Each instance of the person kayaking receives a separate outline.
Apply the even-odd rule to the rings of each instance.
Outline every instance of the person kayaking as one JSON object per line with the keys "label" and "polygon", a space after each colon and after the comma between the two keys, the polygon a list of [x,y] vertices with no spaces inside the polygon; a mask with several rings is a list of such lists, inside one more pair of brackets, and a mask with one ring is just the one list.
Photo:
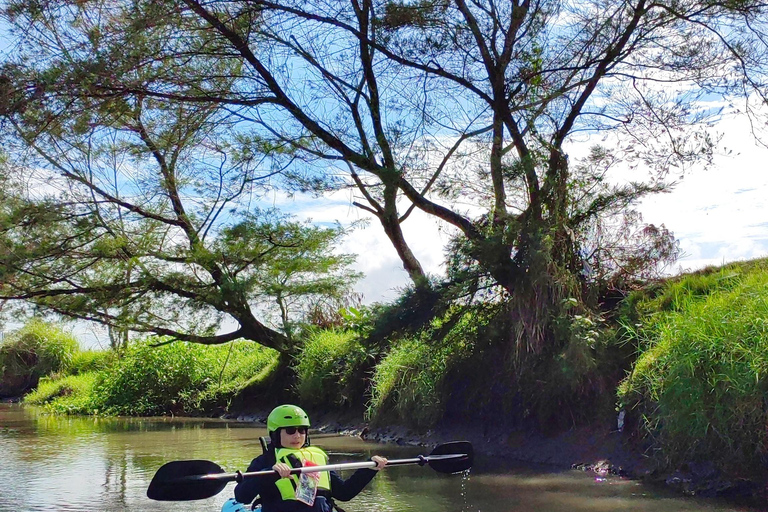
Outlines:
{"label": "person kayaking", "polygon": [[328,455],[321,449],[310,445],[308,430],[310,423],[308,415],[298,406],[287,404],[274,408],[267,418],[267,427],[270,439],[269,449],[252,461],[248,468],[248,472],[272,469],[278,473],[275,477],[243,479],[234,489],[235,501],[249,505],[257,496],[263,512],[331,512],[336,506],[333,500],[348,501],[358,495],[362,490],[387,463],[387,459],[377,455],[370,458],[377,465],[371,469],[358,469],[346,481],[333,471],[290,475],[290,469],[294,467],[328,464]]}

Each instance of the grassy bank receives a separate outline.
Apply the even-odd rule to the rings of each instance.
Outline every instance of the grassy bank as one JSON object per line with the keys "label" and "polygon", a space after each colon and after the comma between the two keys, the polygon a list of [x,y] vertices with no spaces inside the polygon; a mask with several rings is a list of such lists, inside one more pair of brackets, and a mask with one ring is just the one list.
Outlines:
{"label": "grassy bank", "polygon": [[624,333],[639,348],[639,355],[631,371],[618,388],[619,407],[626,411],[628,422],[640,437],[648,452],[662,459],[665,466],[676,466],[686,462],[714,461],[729,472],[748,474],[763,471],[768,460],[768,333],[768,261],[758,261],[708,269],[635,294],[624,304]]}
{"label": "grassy bank", "polygon": [[76,354],[80,353],[78,341],[70,334],[53,325],[37,320],[32,320],[22,328],[6,336],[0,346],[0,396],[9,396],[18,395],[37,386],[41,378],[63,372],[77,373]]}
{"label": "grassy bank", "polygon": [[277,355],[273,351],[249,342],[234,342],[226,346],[206,346],[181,342],[163,344],[164,339],[151,338],[133,344],[119,357],[109,352],[75,352],[75,359],[88,359],[99,362],[74,371],[61,372],[42,379],[36,389],[25,396],[25,403],[42,406],[56,413],[147,416],[171,414],[180,415],[198,415],[224,411],[243,390],[267,379],[277,362]]}
{"label": "grassy bank", "polygon": [[[495,428],[555,431],[591,421],[597,416],[614,420],[617,411],[625,412],[625,437],[665,469],[704,460],[734,475],[762,472],[768,459],[768,380],[768,263],[767,259],[711,269],[649,285],[628,295],[618,308],[599,316],[574,312],[560,320],[561,343],[532,359],[510,349],[511,316],[503,300],[447,308],[437,317],[415,329],[392,330],[388,336],[371,341],[378,317],[392,314],[392,310],[370,309],[333,328],[306,328],[301,350],[287,369],[274,352],[247,341],[211,347],[152,338],[135,343],[123,354],[74,350],[70,341],[56,341],[51,325],[44,336],[8,336],[0,354],[4,359],[4,382],[35,373],[41,381],[25,400],[56,412],[105,415],[219,414],[232,408],[266,408],[283,399],[298,402],[315,411],[352,413],[377,425],[393,423],[424,431],[444,423],[489,423]],[[24,352],[31,345],[41,354],[34,369],[9,365],[11,355]]]}

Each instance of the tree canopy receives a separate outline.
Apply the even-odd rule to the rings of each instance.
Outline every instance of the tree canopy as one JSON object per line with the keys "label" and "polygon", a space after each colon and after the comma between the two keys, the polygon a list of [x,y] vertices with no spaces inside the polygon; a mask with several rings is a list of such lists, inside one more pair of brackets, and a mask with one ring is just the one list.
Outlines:
{"label": "tree canopy", "polygon": [[[187,219],[204,219],[246,194],[268,168],[289,189],[322,192],[347,187],[356,190],[358,206],[376,217],[416,287],[429,287],[427,276],[400,229],[415,208],[453,227],[459,253],[514,300],[526,326],[517,337],[536,352],[547,339],[537,327],[565,297],[580,296],[580,282],[629,268],[648,255],[663,259],[674,255],[674,245],[664,228],[638,226],[606,239],[610,216],[625,228],[634,222],[620,220],[640,197],[669,187],[668,172],[711,157],[717,139],[708,125],[720,113],[718,99],[741,97],[749,107],[765,101],[766,4],[752,1],[671,0],[513,0],[506,2],[479,0],[304,0],[240,1],[98,0],[5,1],[4,15],[19,36],[16,56],[6,59],[0,79],[3,120],[18,142],[34,150],[38,165],[55,171],[96,198],[93,215],[99,216],[103,199],[152,225],[167,221],[193,245],[205,230],[203,221],[194,229]],[[103,126],[140,138],[143,149],[120,153],[125,160],[151,158],[167,185],[178,179],[163,166],[187,162],[188,153],[171,147],[194,148],[197,168],[184,185],[215,191],[205,212],[187,213],[167,189],[140,201],[128,201],[129,193],[91,181],[91,177],[120,168],[96,153],[108,142]],[[583,159],[569,159],[568,148],[576,136],[602,134],[611,137]],[[632,169],[631,180],[619,183],[606,179],[609,170],[622,164]],[[199,263],[213,277],[220,262],[209,253]],[[589,274],[584,265],[591,258],[599,258],[601,274]],[[625,250],[648,239],[659,251]],[[142,182],[142,176],[118,179],[113,185]]]}
{"label": "tree canopy", "polygon": [[[218,104],[173,103],[145,96],[99,98],[82,93],[82,81],[28,102],[5,106],[17,108],[5,119],[15,144],[5,148],[17,159],[4,159],[0,179],[0,300],[23,300],[44,311],[104,324],[112,328],[170,336],[175,339],[214,344],[245,337],[284,353],[296,347],[290,331],[319,296],[338,297],[347,293],[359,274],[348,269],[354,257],[335,252],[347,229],[304,224],[273,210],[261,210],[253,203],[279,180],[284,170],[268,163],[253,150],[247,134],[239,133]],[[36,71],[59,88],[66,66],[51,64]],[[226,89],[232,80],[212,77],[205,79]]]}

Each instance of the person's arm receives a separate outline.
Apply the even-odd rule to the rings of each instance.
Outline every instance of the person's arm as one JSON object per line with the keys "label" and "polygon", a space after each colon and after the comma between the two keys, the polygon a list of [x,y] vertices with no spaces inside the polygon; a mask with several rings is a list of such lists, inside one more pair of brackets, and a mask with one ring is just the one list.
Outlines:
{"label": "person's arm", "polygon": [[331,490],[333,498],[342,501],[349,501],[359,494],[362,490],[376,475],[378,471],[386,465],[387,459],[379,456],[375,456],[370,459],[378,464],[376,468],[370,469],[365,468],[356,470],[347,480],[343,480],[336,472],[330,472],[331,482]]}
{"label": "person's arm", "polygon": [[[262,476],[264,477],[249,478],[245,479],[236,485],[234,491],[235,500],[241,503],[250,504],[258,495],[262,494],[265,485],[273,484],[277,480],[278,476]],[[269,467],[269,461],[265,455],[261,455],[253,460],[247,469],[247,472],[259,471],[266,469],[272,469]]]}

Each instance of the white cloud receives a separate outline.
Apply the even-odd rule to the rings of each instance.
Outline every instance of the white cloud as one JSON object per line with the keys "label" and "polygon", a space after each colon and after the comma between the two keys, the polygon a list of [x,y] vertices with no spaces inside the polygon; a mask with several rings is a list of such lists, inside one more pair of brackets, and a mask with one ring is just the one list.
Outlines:
{"label": "white cloud", "polygon": [[734,151],[730,156],[716,155],[714,165],[709,169],[692,171],[680,182],[672,193],[654,196],[643,201],[640,208],[647,222],[666,225],[677,237],[685,254],[678,264],[682,270],[694,270],[709,265],[719,265],[729,262],[768,256],[768,209],[765,205],[768,194],[768,150],[755,142],[747,118],[734,116],[723,120],[716,126],[723,134],[722,145]]}
{"label": "white cloud", "polygon": [[[639,206],[647,222],[666,225],[679,240],[685,255],[678,263],[679,270],[693,270],[709,265],[720,265],[728,262],[768,256],[768,209],[765,204],[768,193],[768,150],[755,142],[747,118],[733,116],[722,119],[715,128],[725,135],[721,144],[732,151],[731,156],[718,156],[710,169],[691,170],[672,192],[648,198]],[[394,300],[401,289],[409,284],[409,280],[395,251],[377,220],[363,210],[354,206],[351,191],[346,191],[322,198],[273,196],[271,204],[302,218],[309,218],[318,223],[341,223],[345,225],[360,219],[369,219],[369,224],[353,232],[339,250],[358,255],[356,269],[366,275],[357,285],[356,290],[364,295],[364,303]],[[415,211],[403,225],[406,240],[427,272],[441,275],[444,251],[451,229],[419,211]],[[105,345],[106,334],[88,326],[78,326],[75,330],[88,346]],[[571,155],[584,154],[587,141],[569,148]]]}
{"label": "white cloud", "polygon": [[[718,155],[710,168],[690,169],[672,192],[649,197],[639,205],[645,221],[656,225],[663,224],[672,231],[680,242],[684,255],[677,263],[676,270],[685,271],[742,260],[768,256],[768,209],[765,204],[768,193],[768,150],[755,141],[746,116],[731,115],[723,118],[715,128],[724,135],[720,146],[732,151],[727,155]],[[303,218],[310,218],[317,222],[340,222],[345,225],[363,218],[369,218],[368,225],[355,231],[345,242],[340,250],[358,255],[356,269],[366,275],[358,284],[355,290],[364,294],[364,302],[387,301],[397,298],[398,292],[410,282],[395,251],[377,220],[366,212],[352,205],[352,192],[346,191],[325,198],[313,199],[298,197],[292,200],[274,198],[275,205],[289,210]],[[442,275],[444,251],[451,229],[419,211],[415,211],[403,225],[406,239],[426,271]],[[571,155],[585,155],[590,142],[586,140],[569,147]]]}
{"label": "white cloud", "polygon": [[[353,205],[350,192],[345,190],[323,198],[311,199],[298,196],[293,199],[273,197],[273,204],[301,218],[310,219],[317,223],[340,223],[345,226],[360,220],[367,220],[367,225],[358,228],[349,235],[339,250],[343,253],[357,254],[355,269],[365,274],[354,289],[363,295],[363,303],[384,302],[396,299],[400,290],[409,285],[410,281],[398,255],[377,219],[369,213]],[[415,209],[402,226],[404,235],[409,245],[426,272],[436,274],[443,273],[443,248],[449,239],[451,230],[446,224]]]}

